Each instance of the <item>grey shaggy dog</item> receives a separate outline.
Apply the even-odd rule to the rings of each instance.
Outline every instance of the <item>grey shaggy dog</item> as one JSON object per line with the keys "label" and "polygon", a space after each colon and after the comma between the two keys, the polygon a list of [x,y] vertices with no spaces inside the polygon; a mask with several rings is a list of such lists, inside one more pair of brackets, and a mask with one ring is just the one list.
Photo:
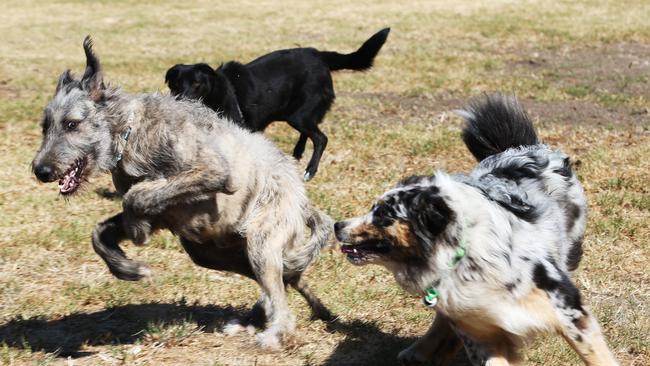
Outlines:
{"label": "grey shaggy dog", "polygon": [[[328,320],[332,316],[301,279],[302,274],[326,243],[331,232],[332,220],[310,206],[295,162],[287,157],[262,135],[249,133],[199,103],[156,94],[130,95],[118,89],[105,86],[98,58],[93,52],[91,39],[87,37],[83,43],[87,64],[82,80],[74,79],[69,70],[60,75],[55,95],[44,109],[42,144],[32,164],[35,175],[42,182],[59,181],[60,194],[71,195],[94,173],[110,171],[117,191],[123,194],[123,211],[96,226],[92,236],[93,247],[115,276],[124,280],[138,280],[151,274],[147,266],[127,258],[119,246],[121,241],[130,240],[137,245],[145,245],[156,230],[167,229],[180,237],[181,244],[195,263],[208,268],[235,272],[256,280],[263,293],[246,321],[268,320],[267,329],[257,335],[258,344],[270,348],[279,348],[282,336],[294,330],[294,317],[288,308],[285,296],[285,285],[293,286],[308,301],[316,317]],[[233,333],[242,329],[240,322],[232,322],[225,331]],[[310,240],[304,242],[305,225],[311,230]]]}
{"label": "grey shaggy dog", "polygon": [[419,364],[435,360],[439,364],[447,364],[463,344],[472,363],[476,365],[506,365],[520,362],[519,349],[528,338],[540,333],[556,332],[561,334],[588,365],[613,365],[617,363],[607,346],[596,319],[589,312],[571,278],[581,259],[587,207],[584,191],[572,169],[569,157],[540,143],[528,116],[515,99],[496,95],[477,101],[460,113],[465,119],[464,142],[480,163],[470,174],[450,175],[440,171],[431,176],[416,176],[408,178],[381,196],[367,215],[334,224],[336,236],[344,245],[340,248],[354,265],[373,263],[387,267],[402,287],[414,294],[424,295],[425,304],[436,309],[436,319],[427,334],[397,356],[404,364]]}

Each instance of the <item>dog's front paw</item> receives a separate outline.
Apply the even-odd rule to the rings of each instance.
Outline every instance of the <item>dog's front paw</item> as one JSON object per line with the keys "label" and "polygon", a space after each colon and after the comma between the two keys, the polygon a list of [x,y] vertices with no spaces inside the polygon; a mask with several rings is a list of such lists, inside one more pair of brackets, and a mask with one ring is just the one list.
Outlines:
{"label": "dog's front paw", "polygon": [[137,218],[132,212],[124,211],[123,227],[127,237],[136,245],[141,246],[148,244],[152,231],[152,227],[151,223],[147,220],[141,218]]}

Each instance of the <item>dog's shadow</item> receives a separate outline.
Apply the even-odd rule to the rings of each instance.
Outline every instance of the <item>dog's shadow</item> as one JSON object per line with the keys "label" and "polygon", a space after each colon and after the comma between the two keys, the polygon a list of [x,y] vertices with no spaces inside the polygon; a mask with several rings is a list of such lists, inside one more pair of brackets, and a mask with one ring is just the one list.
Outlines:
{"label": "dog's shadow", "polygon": [[406,338],[393,334],[384,332],[374,323],[361,320],[354,320],[347,322],[336,320],[327,324],[327,331],[345,334],[345,339],[337,345],[336,349],[331,354],[322,364],[325,366],[340,366],[349,365],[360,366],[367,365],[380,366],[397,365],[397,354],[413,342],[417,338]]}
{"label": "dog's shadow", "polygon": [[79,358],[92,354],[80,351],[83,345],[131,344],[146,336],[147,329],[156,324],[173,324],[189,321],[195,323],[205,331],[213,331],[222,327],[228,321],[234,318],[241,318],[247,311],[243,308],[196,305],[188,305],[182,302],[168,304],[160,303],[135,304],[120,306],[92,313],[75,313],[56,320],[49,320],[37,317],[28,319],[17,317],[0,326],[0,344],[19,349],[29,349],[33,352],[41,351],[63,357]]}
{"label": "dog's shadow", "polygon": [[[343,322],[336,320],[327,325],[328,331],[345,334],[345,340],[338,344],[335,350],[321,365],[326,366],[391,366],[398,365],[397,356],[399,352],[411,345],[419,337],[401,337],[396,334],[382,331],[375,323],[359,320],[355,320],[348,322]],[[454,366],[471,366],[463,351],[459,352],[450,364]]]}
{"label": "dog's shadow", "polygon": [[[213,305],[188,305],[182,301],[174,303],[152,303],[123,305],[92,313],[76,313],[54,320],[38,317],[27,319],[17,317],[0,326],[0,344],[17,349],[29,349],[33,352],[45,352],[61,357],[78,358],[88,356],[94,353],[80,351],[84,345],[97,346],[105,345],[132,344],[145,337],[149,328],[153,325],[162,324],[168,325],[186,322],[194,323],[207,332],[219,331],[232,318],[242,318],[247,312],[246,308],[225,307]],[[339,319],[327,323],[326,327],[327,331],[345,335],[345,338],[322,364],[326,366],[343,365],[367,365],[380,366],[397,365],[397,353],[415,341],[415,337],[401,337],[395,334],[384,332],[374,323],[361,320],[343,321]],[[466,365],[461,357],[452,365]]]}

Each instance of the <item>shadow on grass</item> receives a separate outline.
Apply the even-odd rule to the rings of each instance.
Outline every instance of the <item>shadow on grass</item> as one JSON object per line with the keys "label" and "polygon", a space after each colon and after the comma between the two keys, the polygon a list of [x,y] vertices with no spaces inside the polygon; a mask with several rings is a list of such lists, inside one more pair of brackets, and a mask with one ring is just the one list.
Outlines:
{"label": "shadow on grass", "polygon": [[[401,337],[395,334],[382,331],[379,326],[372,322],[357,320],[346,322],[335,320],[327,325],[328,331],[346,334],[345,340],[341,342],[326,361],[321,365],[326,366],[389,366],[398,365],[397,357],[398,353],[410,345],[419,337]],[[459,352],[451,364],[455,366],[471,366],[466,358],[464,352]]]}
{"label": "shadow on grass", "polygon": [[83,345],[131,344],[144,337],[148,328],[153,324],[171,324],[189,321],[209,332],[222,327],[227,321],[244,315],[246,310],[241,308],[195,305],[188,305],[181,302],[169,304],[153,303],[126,305],[91,313],[76,313],[54,320],[39,318],[24,319],[19,317],[11,320],[0,326],[0,343],[14,348],[29,349],[34,352],[41,351],[55,354],[60,357],[70,357],[75,358],[87,356],[92,353],[79,351]]}
{"label": "shadow on grass", "polygon": [[322,365],[327,366],[366,365],[381,366],[392,366],[397,364],[397,354],[413,342],[417,338],[404,338],[394,334],[383,332],[376,323],[359,320],[354,320],[347,322],[343,322],[339,320],[331,321],[327,326],[327,330],[331,332],[345,334],[346,338],[340,343],[337,346],[330,356]]}
{"label": "shadow on grass", "polygon": [[[94,353],[79,351],[84,345],[99,346],[106,345],[133,344],[147,335],[147,331],[152,325],[163,324],[168,325],[186,322],[194,323],[207,332],[219,331],[232,318],[242,318],[249,309],[211,305],[189,305],[182,302],[168,304],[162,303],[128,304],[92,313],[76,313],[57,319],[49,319],[38,317],[27,319],[19,317],[10,320],[0,326],[0,343],[9,347],[53,354],[59,357],[78,358],[88,356]],[[366,365],[381,366],[396,365],[398,353],[415,341],[415,337],[403,337],[382,331],[377,324],[361,320],[345,321],[335,320],[327,324],[327,331],[346,335],[322,366],[361,366]],[[453,365],[470,365],[458,356]]]}
{"label": "shadow on grass", "polygon": [[[341,322],[337,320],[327,324],[327,331],[346,334],[345,340],[339,344],[329,358],[321,365],[328,366],[391,366],[398,365],[397,358],[398,353],[412,344],[419,337],[401,337],[395,334],[382,331],[376,323],[359,320],[355,320],[348,322]],[[464,353],[460,351],[450,365],[457,366],[471,366]]]}

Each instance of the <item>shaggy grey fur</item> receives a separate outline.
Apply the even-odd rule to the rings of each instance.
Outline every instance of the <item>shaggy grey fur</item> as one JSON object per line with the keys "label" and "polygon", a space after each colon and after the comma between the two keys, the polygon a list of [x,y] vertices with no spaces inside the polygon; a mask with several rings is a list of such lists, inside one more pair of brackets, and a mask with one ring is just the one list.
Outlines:
{"label": "shaggy grey fur", "polygon": [[[125,280],[138,280],[151,274],[147,266],[127,258],[118,245],[124,240],[131,240],[138,245],[145,245],[156,230],[168,229],[181,238],[181,243],[194,262],[204,267],[235,272],[256,280],[262,288],[262,295],[254,309],[258,314],[261,309],[268,320],[268,328],[257,336],[261,346],[277,348],[283,334],[293,331],[294,319],[285,300],[285,285],[291,285],[304,296],[318,317],[327,318],[332,316],[301,280],[302,273],[316,257],[330,235],[332,222],[329,217],[310,207],[300,176],[293,160],[288,158],[260,134],[249,133],[197,102],[177,100],[169,96],[154,94],[132,95],[104,85],[99,61],[93,52],[90,39],[86,38],[84,46],[88,66],[81,80],[75,80],[68,70],[60,76],[55,95],[45,108],[42,145],[33,162],[34,172],[40,180],[48,182],[60,179],[61,193],[71,194],[93,173],[110,171],[116,188],[123,196],[123,211],[96,226],[92,236],[93,247],[116,277]],[[310,240],[304,241],[304,226],[311,229]],[[228,328],[229,332],[242,328],[234,324]]]}

